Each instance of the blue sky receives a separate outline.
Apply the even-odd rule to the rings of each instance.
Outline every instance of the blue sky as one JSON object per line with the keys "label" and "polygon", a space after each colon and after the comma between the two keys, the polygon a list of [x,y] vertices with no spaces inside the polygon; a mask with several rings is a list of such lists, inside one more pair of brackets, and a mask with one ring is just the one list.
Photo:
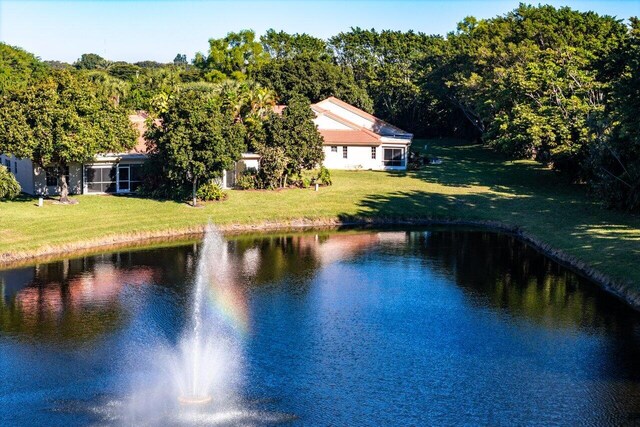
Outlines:
{"label": "blue sky", "polygon": [[[208,39],[222,37],[229,31],[250,28],[261,34],[270,28],[292,32],[304,32],[324,38],[356,26],[367,28],[422,31],[431,34],[447,34],[463,18],[470,15],[486,18],[505,13],[517,7],[519,0],[497,0],[493,1],[465,0],[341,1],[328,0],[234,1],[199,0],[195,1],[79,1],[64,1],[0,0],[0,40],[23,48],[45,59],[56,59],[73,63],[82,53],[94,52],[112,60],[124,60],[133,62],[146,59],[167,62],[172,61],[177,53],[185,53],[190,60],[197,51],[206,52]],[[550,0],[545,2],[557,6],[567,5],[579,10],[590,10],[623,18],[640,15],[640,1],[636,0],[568,0],[560,1]]]}

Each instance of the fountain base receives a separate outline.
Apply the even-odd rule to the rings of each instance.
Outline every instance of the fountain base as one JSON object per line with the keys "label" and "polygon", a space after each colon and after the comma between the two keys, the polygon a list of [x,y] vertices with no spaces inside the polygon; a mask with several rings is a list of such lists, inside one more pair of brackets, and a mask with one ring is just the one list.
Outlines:
{"label": "fountain base", "polygon": [[182,405],[190,405],[188,406],[197,405],[201,405],[206,404],[212,401],[212,397],[210,396],[179,396],[178,398],[178,402]]}

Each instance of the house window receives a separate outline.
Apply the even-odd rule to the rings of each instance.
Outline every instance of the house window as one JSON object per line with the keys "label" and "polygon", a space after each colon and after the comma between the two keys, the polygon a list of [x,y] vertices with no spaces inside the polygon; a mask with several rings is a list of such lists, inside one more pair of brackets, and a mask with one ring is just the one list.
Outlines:
{"label": "house window", "polygon": [[400,148],[385,148],[383,151],[384,155],[383,164],[386,166],[404,166],[404,149]]}
{"label": "house window", "polygon": [[143,179],[143,164],[137,164],[135,165],[130,165],[130,191],[136,191],[142,183]]}
{"label": "house window", "polygon": [[17,161],[18,160],[14,161],[14,175],[17,175],[18,167]]}
{"label": "house window", "polygon": [[371,159],[375,160],[376,158],[376,147],[371,147]]}
{"label": "house window", "polygon": [[336,146],[331,146],[331,152],[337,153],[338,149],[338,147]]}
{"label": "house window", "polygon": [[[60,185],[58,177],[58,168],[54,167],[45,168],[46,186],[51,187],[57,187]],[[66,178],[67,184],[69,184],[69,168],[65,166],[63,173]]]}
{"label": "house window", "polygon": [[11,163],[9,159],[7,157],[4,162],[6,167],[10,172],[11,169]]}
{"label": "house window", "polygon": [[116,168],[112,165],[106,165],[104,166],[88,166],[85,168],[87,191],[89,193],[111,193],[116,192]]}
{"label": "house window", "polygon": [[347,146],[343,146],[343,158],[346,159],[348,158],[348,148]]}

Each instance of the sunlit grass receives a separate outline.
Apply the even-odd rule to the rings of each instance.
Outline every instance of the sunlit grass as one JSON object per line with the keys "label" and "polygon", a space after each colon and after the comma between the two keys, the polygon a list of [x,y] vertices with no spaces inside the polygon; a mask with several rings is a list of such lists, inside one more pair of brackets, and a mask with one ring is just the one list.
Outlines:
{"label": "sunlit grass", "polygon": [[532,161],[509,161],[479,145],[465,145],[447,140],[416,141],[415,147],[427,143],[427,152],[443,159],[443,164],[409,172],[332,171],[334,186],[321,188],[319,192],[308,189],[273,191],[230,191],[228,201],[208,203],[204,208],[195,209],[183,203],[114,196],[77,196],[79,204],[70,206],[49,203],[39,209],[31,199],[0,203],[0,253],[30,251],[47,246],[63,245],[84,240],[93,240],[121,234],[153,232],[168,229],[180,230],[199,226],[209,221],[219,224],[247,224],[305,219],[393,218],[397,219],[428,218],[498,221],[520,227],[555,247],[592,265],[606,274],[640,284],[640,269],[637,265],[640,253],[640,217],[604,209],[587,196],[584,188],[565,182],[553,172]]}

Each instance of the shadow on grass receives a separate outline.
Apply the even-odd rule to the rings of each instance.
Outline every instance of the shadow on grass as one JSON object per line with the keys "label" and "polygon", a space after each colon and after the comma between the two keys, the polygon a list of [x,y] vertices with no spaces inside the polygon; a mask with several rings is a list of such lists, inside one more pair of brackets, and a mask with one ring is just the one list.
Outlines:
{"label": "shadow on grass", "polygon": [[425,166],[420,170],[397,173],[397,176],[407,176],[447,186],[463,187],[478,186],[485,186],[495,191],[529,195],[539,193],[541,189],[545,189],[560,184],[567,188],[572,187],[568,181],[541,164],[529,161],[511,161],[492,150],[480,144],[471,144],[460,141],[450,141],[446,140],[441,144],[437,140],[427,148],[426,152],[432,157],[437,157],[443,160],[443,164]]}
{"label": "shadow on grass", "polygon": [[552,246],[589,264],[614,278],[633,281],[640,289],[640,269],[636,268],[640,253],[640,218],[628,214],[606,210],[587,196],[582,186],[573,185],[543,166],[532,162],[508,162],[490,150],[478,145],[433,146],[430,150],[444,160],[443,165],[431,166],[419,171],[385,172],[391,176],[411,178],[450,187],[477,187],[477,191],[458,193],[445,190],[439,192],[410,189],[381,194],[370,194],[359,200],[356,213],[339,215],[345,221],[374,219],[407,220],[411,219],[491,221],[523,229]]}

